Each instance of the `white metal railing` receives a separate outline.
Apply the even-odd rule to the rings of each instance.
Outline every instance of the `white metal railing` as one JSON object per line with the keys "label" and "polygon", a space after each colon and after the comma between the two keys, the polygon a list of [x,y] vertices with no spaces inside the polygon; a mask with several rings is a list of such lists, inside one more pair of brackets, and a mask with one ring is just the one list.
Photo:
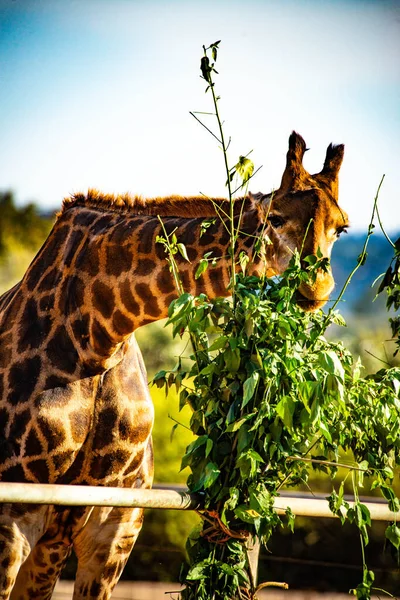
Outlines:
{"label": "white metal railing", "polygon": [[[48,484],[0,482],[0,503],[54,504],[69,506],[111,506],[187,510],[201,509],[202,499],[200,494],[191,494],[186,490],[178,486],[172,489],[157,486],[153,489],[145,489]],[[275,508],[279,514],[283,514],[288,506],[296,516],[321,517],[334,517],[329,508],[327,500],[322,495],[312,496],[307,494],[283,492],[275,501]],[[372,520],[391,521],[396,518],[396,514],[390,511],[386,503],[363,497],[362,502],[368,507]],[[346,496],[346,500],[352,506],[352,501]]]}

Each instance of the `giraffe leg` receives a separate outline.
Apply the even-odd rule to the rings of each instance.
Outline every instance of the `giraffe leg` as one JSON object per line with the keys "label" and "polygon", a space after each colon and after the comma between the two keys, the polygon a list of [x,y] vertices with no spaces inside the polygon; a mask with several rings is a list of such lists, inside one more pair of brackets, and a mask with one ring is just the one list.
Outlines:
{"label": "giraffe leg", "polygon": [[0,524],[0,600],[8,600],[18,574],[21,565],[26,558],[30,551],[30,544],[19,528],[16,522],[7,524],[9,523]]}
{"label": "giraffe leg", "polygon": [[49,520],[50,510],[48,506],[30,505],[26,505],[18,503],[10,504],[5,502],[0,509],[0,600],[8,600],[18,575],[21,566],[26,560],[39,538],[44,534]]}
{"label": "giraffe leg", "polygon": [[45,539],[39,541],[33,549],[27,559],[21,567],[12,592],[9,600],[50,600],[56,583],[65,564],[73,548],[60,541]]}
{"label": "giraffe leg", "polygon": [[73,544],[78,560],[78,567],[74,591],[73,600],[109,600],[112,592],[117,583],[141,528],[143,520],[143,509],[117,508],[98,508],[93,508],[89,519],[84,528],[79,531],[74,539]]}

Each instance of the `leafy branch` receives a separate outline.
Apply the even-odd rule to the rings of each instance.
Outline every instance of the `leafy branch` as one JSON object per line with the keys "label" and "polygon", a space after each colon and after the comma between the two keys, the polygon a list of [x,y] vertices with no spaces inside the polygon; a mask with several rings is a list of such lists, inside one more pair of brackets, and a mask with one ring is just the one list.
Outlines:
{"label": "leafy branch", "polygon": [[[266,582],[257,587],[251,572],[247,548],[256,539],[266,544],[277,528],[286,524],[293,531],[294,516],[288,507],[284,520],[276,513],[274,501],[282,487],[308,483],[310,472],[315,469],[328,473],[333,480],[341,463],[338,456],[344,452],[352,454],[355,465],[345,465],[352,477],[355,500],[351,507],[344,499],[344,481],[328,498],[332,513],[358,527],[363,561],[362,581],[352,593],[360,600],[369,600],[375,576],[367,567],[365,556],[370,518],[368,510],[359,500],[358,489],[365,478],[369,478],[373,489],[379,489],[393,512],[400,511],[400,503],[393,490],[394,468],[400,465],[400,368],[383,369],[371,377],[361,377],[361,366],[341,343],[328,341],[323,334],[331,323],[343,325],[344,321],[335,310],[355,272],[365,260],[382,180],[376,194],[371,221],[361,254],[338,299],[326,315],[321,311],[304,313],[294,301],[300,284],[314,282],[316,274],[328,266],[323,256],[301,257],[301,252],[294,252],[288,268],[279,279],[246,275],[248,256],[235,256],[235,248],[239,227],[235,227],[232,182],[236,173],[244,180],[255,172],[245,155],[230,169],[214,80],[219,41],[202,50],[201,71],[212,97],[219,130],[218,137],[205,127],[222,146],[229,198],[229,216],[231,281],[229,290],[235,299],[221,298],[209,299],[204,293],[196,297],[183,291],[175,258],[178,252],[185,258],[185,250],[174,233],[158,238],[164,245],[180,296],[169,306],[168,321],[176,335],[188,330],[193,346],[190,366],[183,368],[181,362],[170,372],[163,371],[155,376],[156,385],[176,386],[182,407],[188,404],[192,410],[190,428],[197,438],[188,446],[182,461],[182,468],[189,467],[188,487],[193,492],[202,492],[204,499],[201,524],[190,535],[187,544],[189,563],[182,566],[183,600],[253,600],[260,588],[275,585],[286,588],[286,583]],[[396,306],[400,303],[400,281],[391,269],[385,281],[394,293],[389,302]],[[400,546],[400,528],[393,523],[386,528],[386,539],[398,550]],[[201,276],[213,258],[208,254],[200,261],[196,276]],[[398,270],[400,246],[395,258]]]}

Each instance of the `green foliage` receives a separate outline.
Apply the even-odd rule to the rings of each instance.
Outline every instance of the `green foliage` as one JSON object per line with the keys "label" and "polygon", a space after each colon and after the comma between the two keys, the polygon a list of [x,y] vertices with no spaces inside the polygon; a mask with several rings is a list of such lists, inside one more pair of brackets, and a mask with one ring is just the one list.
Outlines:
{"label": "green foliage", "polygon": [[[274,507],[274,501],[282,487],[307,483],[312,469],[327,472],[333,480],[339,468],[339,453],[351,453],[355,461],[347,467],[352,477],[354,500],[352,506],[344,500],[344,483],[327,498],[332,512],[359,529],[363,562],[363,581],[351,592],[361,600],[370,599],[375,577],[366,563],[364,550],[369,541],[368,530],[371,524],[368,508],[359,501],[358,490],[366,478],[372,479],[372,489],[379,489],[393,512],[399,512],[400,505],[393,489],[393,471],[400,463],[400,369],[394,367],[363,378],[360,364],[340,342],[327,341],[325,331],[330,324],[344,325],[344,320],[332,307],[326,316],[322,311],[306,314],[296,304],[295,297],[299,284],[314,282],[317,272],[328,268],[326,259],[313,255],[302,260],[295,252],[286,272],[278,280],[246,275],[247,257],[238,260],[238,271],[234,252],[237,233],[234,228],[231,174],[237,172],[245,182],[254,170],[242,160],[230,170],[213,81],[218,42],[205,49],[200,70],[212,93],[224,156],[230,201],[231,267],[230,299],[182,294],[170,304],[167,322],[175,335],[188,331],[193,347],[189,365],[181,359],[171,372],[162,371],[154,377],[158,386],[175,387],[180,396],[180,407],[189,406],[192,410],[190,428],[197,437],[187,448],[182,460],[182,468],[189,467],[188,487],[193,492],[202,493],[204,499],[203,524],[193,531],[187,542],[189,564],[182,567],[181,580],[186,586],[181,596],[185,600],[226,600],[256,598],[257,588],[249,565],[248,548],[256,538],[266,544],[275,530],[284,524]],[[166,236],[158,240],[165,247],[178,290],[182,291],[174,257],[178,247],[177,239]],[[372,219],[362,252],[345,285],[365,261],[368,241],[373,229]],[[387,527],[386,539],[399,549],[398,527]],[[294,515],[287,509],[288,527],[293,531]],[[200,277],[207,264],[203,265],[195,276]],[[213,63],[206,54],[211,48]]]}
{"label": "green foliage", "polygon": [[51,225],[51,220],[43,217],[39,215],[37,207],[31,203],[21,207],[16,207],[12,192],[2,192],[0,195],[0,211],[1,215],[0,228],[0,256],[7,253],[9,244],[11,239],[16,243],[27,247],[34,250],[41,244],[48,233]]}
{"label": "green foliage", "polygon": [[[238,275],[235,290],[235,303],[225,298],[210,299],[184,294],[170,305],[169,320],[177,333],[188,327],[201,341],[192,357],[192,367],[159,374],[158,381],[178,384],[181,406],[189,405],[193,412],[190,423],[192,431],[199,437],[188,446],[181,465],[190,467],[189,490],[204,493],[206,513],[216,511],[219,519],[211,518],[211,536],[191,536],[188,544],[191,566],[184,576],[187,586],[183,598],[206,598],[211,585],[216,598],[237,598],[228,589],[251,588],[251,580],[247,570],[245,541],[256,536],[266,544],[274,529],[283,524],[272,504],[281,487],[307,483],[312,469],[327,471],[334,479],[340,452],[351,450],[354,457],[354,486],[356,497],[355,507],[349,507],[343,500],[343,485],[329,497],[332,512],[356,525],[360,531],[364,545],[368,543],[369,514],[367,508],[357,500],[357,489],[366,477],[372,479],[374,488],[380,489],[393,511],[399,511],[399,503],[392,489],[393,469],[400,464],[400,399],[397,391],[400,385],[400,368],[382,370],[372,377],[361,378],[359,365],[342,344],[327,341],[323,334],[328,324],[342,321],[335,312],[331,314],[328,323],[322,311],[306,314],[293,302],[297,287],[306,278],[313,278],[322,261],[311,261],[306,272],[301,269],[299,255],[294,255],[289,268],[279,280]],[[223,523],[230,536],[224,545],[214,545],[226,536],[217,519]],[[387,529],[387,539],[396,539],[396,530]],[[222,590],[220,579],[222,564],[226,589]],[[230,582],[226,583],[233,566],[235,575]],[[369,578],[365,576],[362,589],[364,594]]]}
{"label": "green foliage", "polygon": [[49,232],[52,224],[52,220],[41,216],[33,203],[22,207],[16,207],[12,192],[1,192],[0,198],[0,294],[8,289],[22,277],[32,258],[32,254],[38,250]]}
{"label": "green foliage", "polygon": [[[400,238],[393,244],[394,252],[394,256],[386,272],[378,290],[379,294],[385,289],[387,293],[387,306],[388,310],[392,308],[397,312],[400,308]],[[395,353],[396,355],[400,348],[400,317],[397,316],[389,319],[392,331],[393,338],[395,338],[398,347]]]}

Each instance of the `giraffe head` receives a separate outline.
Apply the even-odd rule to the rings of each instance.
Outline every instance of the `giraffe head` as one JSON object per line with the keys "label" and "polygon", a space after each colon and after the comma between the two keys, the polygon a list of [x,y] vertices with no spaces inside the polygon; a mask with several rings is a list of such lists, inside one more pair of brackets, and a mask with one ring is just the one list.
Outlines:
{"label": "giraffe head", "polygon": [[[318,174],[310,175],[304,168],[302,162],[306,147],[304,139],[294,131],[289,138],[289,148],[287,154],[287,160],[280,187],[273,194],[263,195],[259,194],[254,197],[259,210],[269,225],[267,233],[272,242],[271,250],[272,254],[269,259],[267,273],[271,275],[282,273],[287,267],[294,250],[300,250],[302,258],[321,252],[323,257],[330,258],[333,244],[348,226],[348,218],[345,212],[338,207],[338,174],[343,158],[344,146],[330,144],[327,149],[325,161],[322,169]],[[297,301],[306,310],[314,310],[324,305],[334,287],[334,280],[330,269],[319,272],[313,285],[303,284],[298,289]]]}

